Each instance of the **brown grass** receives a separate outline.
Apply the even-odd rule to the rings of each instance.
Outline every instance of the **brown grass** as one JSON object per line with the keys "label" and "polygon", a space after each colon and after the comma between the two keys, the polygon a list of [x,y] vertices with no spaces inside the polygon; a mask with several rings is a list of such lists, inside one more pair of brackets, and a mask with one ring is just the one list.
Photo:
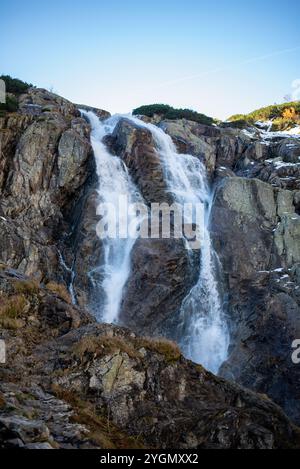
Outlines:
{"label": "brown grass", "polygon": [[47,289],[68,303],[71,304],[71,301],[72,303],[71,297],[65,285],[56,283],[57,282],[49,282],[46,286]]}
{"label": "brown grass", "polygon": [[84,336],[79,342],[74,345],[73,350],[74,355],[82,361],[83,361],[85,356],[92,356],[96,358],[115,352],[122,352],[127,354],[131,358],[137,360],[141,359],[142,356],[138,349],[143,348],[150,351],[164,356],[167,362],[176,362],[181,358],[182,354],[180,349],[176,343],[164,338],[149,338],[151,337],[132,339],[128,338],[127,340],[119,337],[101,336]]}
{"label": "brown grass", "polygon": [[28,305],[26,298],[23,294],[17,294],[19,295],[14,295],[10,297],[1,297],[0,302],[0,324],[3,328],[8,329],[17,329],[21,327],[23,323],[19,318],[24,314],[26,306]]}
{"label": "brown grass", "polygon": [[71,391],[63,388],[57,385],[52,385],[52,391],[56,397],[68,403],[72,407],[74,414],[72,417],[72,421],[86,426],[91,431],[87,438],[102,449],[143,449],[144,445],[136,439],[123,432],[105,417],[97,414],[91,403],[83,401],[81,398]]}
{"label": "brown grass", "polygon": [[85,336],[73,347],[73,351],[76,357],[83,361],[85,355],[93,355],[94,357],[98,357],[106,355],[110,353],[118,352],[118,351],[126,353],[129,357],[135,359],[139,359],[140,355],[134,348],[131,344],[126,342],[121,338],[117,337],[101,336],[98,337],[94,336]]}
{"label": "brown grass", "polygon": [[3,395],[1,393],[0,396],[0,409],[2,409],[6,406],[6,402]]}
{"label": "brown grass", "polygon": [[31,279],[33,280],[19,280],[15,282],[14,283],[14,288],[16,292],[17,293],[21,293],[27,295],[31,295],[31,296],[36,294],[39,293],[40,289],[40,284],[37,280]]}
{"label": "brown grass", "polygon": [[177,361],[181,358],[182,354],[180,349],[178,345],[174,342],[164,338],[141,338],[137,340],[138,346],[146,349],[153,352],[160,354],[164,356],[168,362],[173,362]]}

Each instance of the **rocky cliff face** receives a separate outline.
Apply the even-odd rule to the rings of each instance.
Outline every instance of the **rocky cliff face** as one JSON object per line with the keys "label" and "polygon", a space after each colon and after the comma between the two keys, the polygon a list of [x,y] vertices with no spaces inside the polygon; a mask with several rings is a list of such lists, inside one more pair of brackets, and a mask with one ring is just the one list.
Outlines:
{"label": "rocky cliff face", "polygon": [[[139,239],[136,243],[132,258],[132,272],[127,285],[127,293],[123,300],[120,317],[121,322],[139,333],[156,334],[162,333],[166,321],[170,320],[179,309],[184,298],[188,293],[191,287],[196,281],[199,264],[196,259],[191,258],[182,240],[178,239]],[[160,159],[151,132],[147,129],[142,128],[126,119],[122,119],[116,127],[110,141],[111,149],[122,158],[127,166],[134,181],[140,190],[145,202],[150,209],[150,203],[167,203],[171,205],[174,201],[167,188]]]}
{"label": "rocky cliff face", "polygon": [[[180,240],[137,240],[132,257],[132,270],[121,307],[120,322],[131,330],[95,324],[89,315],[68,302],[68,287],[80,307],[88,307],[92,300],[93,291],[87,272],[98,266],[101,255],[101,244],[96,234],[97,184],[94,159],[90,143],[90,126],[81,116],[77,106],[45,90],[31,89],[19,99],[20,111],[0,118],[1,157],[0,162],[0,320],[1,334],[11,351],[7,367],[1,367],[0,424],[0,443],[4,446],[44,445],[54,447],[120,447],[125,440],[127,446],[223,448],[238,447],[276,448],[300,445],[299,432],[267,397],[263,397],[217,378],[182,358],[176,346],[168,342],[140,338],[136,335],[168,335],[176,324],[181,303],[198,278],[199,260],[198,255],[190,256]],[[180,152],[194,154],[204,163],[215,192],[211,218],[211,231],[214,245],[222,265],[231,337],[229,358],[220,371],[221,376],[265,395],[279,404],[294,422],[300,423],[299,387],[300,368],[291,361],[291,343],[300,336],[300,191],[299,140],[281,137],[269,138],[257,131],[251,133],[232,128],[207,126],[184,120],[155,122],[172,137]],[[165,184],[160,160],[151,133],[126,119],[121,119],[112,134],[105,139],[110,150],[122,158],[146,202],[173,202]],[[107,431],[107,415],[112,416],[114,430]],[[110,116],[105,111],[93,109],[102,120]],[[58,424],[52,417],[59,413]]]}
{"label": "rocky cliff face", "polygon": [[[1,137],[0,216],[0,233],[4,243],[1,250],[1,261],[27,275],[33,275],[46,283],[52,280],[64,282],[70,284],[72,275],[71,270],[76,268],[76,292],[79,302],[85,302],[88,289],[86,274],[89,264],[81,262],[83,257],[93,263],[98,242],[91,225],[96,224],[95,213],[96,182],[93,155],[89,139],[90,127],[82,117],[76,106],[64,99],[43,90],[31,89],[28,93],[20,97],[20,111],[0,119]],[[108,113],[103,113],[102,117],[108,117]]]}
{"label": "rocky cliff face", "polygon": [[138,337],[129,330],[107,325],[96,324],[88,314],[70,304],[63,291],[53,291],[53,285],[46,288],[10,269],[0,268],[0,306],[1,334],[7,345],[7,365],[0,365],[0,448],[66,448],[174,448],[178,449],[201,448],[294,448],[300,446],[300,430],[292,424],[279,408],[265,396],[257,395],[234,384],[229,384],[183,358],[177,346],[167,340]]}
{"label": "rocky cliff face", "polygon": [[[229,358],[220,371],[221,375],[256,390],[267,394],[285,409],[289,416],[299,423],[300,416],[299,397],[300,368],[291,362],[291,344],[300,334],[299,325],[300,318],[299,275],[300,219],[299,214],[300,140],[278,135],[274,136],[226,128],[209,131],[194,123],[160,123],[184,151],[189,151],[205,160],[214,161],[212,178],[215,186],[215,194],[211,218],[211,230],[215,248],[221,261],[228,298],[227,305],[231,330],[231,342]],[[200,138],[212,149],[203,155],[200,146],[195,143]],[[211,151],[215,158],[211,158]]]}

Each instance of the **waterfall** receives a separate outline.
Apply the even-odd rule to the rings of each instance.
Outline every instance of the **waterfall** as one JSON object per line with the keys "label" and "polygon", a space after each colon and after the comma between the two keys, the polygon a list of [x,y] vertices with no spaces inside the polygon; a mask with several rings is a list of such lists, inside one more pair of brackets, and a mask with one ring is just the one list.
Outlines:
{"label": "waterfall", "polygon": [[123,237],[119,236],[121,230],[130,226],[132,231],[137,233],[140,220],[137,214],[124,212],[120,206],[120,196],[126,197],[129,204],[142,202],[142,198],[138,190],[131,180],[124,162],[118,157],[110,154],[102,140],[106,135],[111,134],[117,121],[113,119],[103,122],[92,112],[81,111],[91,124],[91,143],[95,157],[98,180],[98,215],[101,204],[109,204],[114,207],[116,211],[108,211],[106,216],[115,218],[111,222],[116,222],[116,230],[117,236],[113,238],[107,237],[101,240],[103,248],[103,258],[100,266],[92,270],[89,275],[94,287],[99,289],[105,299],[97,301],[93,309],[98,320],[109,323],[117,323],[121,303],[125,286],[130,274],[131,253],[136,240],[136,236],[129,236]]}
{"label": "waterfall", "polygon": [[60,250],[58,250],[58,254],[59,260],[61,266],[69,276],[69,281],[68,288],[71,298],[72,304],[76,305],[77,304],[75,291],[74,288],[75,273],[74,268],[74,261],[71,268],[67,266],[65,259]]}
{"label": "waterfall", "polygon": [[212,245],[209,229],[210,215],[213,197],[208,184],[205,167],[198,158],[191,155],[179,154],[171,138],[161,129],[154,125],[145,123],[132,116],[133,122],[150,130],[152,134],[162,161],[166,183],[176,202],[181,203],[203,204],[204,212],[202,223],[198,228],[201,234],[200,274],[197,282],[182,303],[180,314],[180,323],[177,337],[183,352],[186,357],[202,365],[213,373],[217,373],[222,363],[226,360],[229,343],[229,333],[217,280],[217,273],[219,261]]}
{"label": "waterfall", "polygon": [[[178,153],[170,136],[157,126],[146,123],[135,117],[117,115],[102,123],[94,113],[82,111],[91,124],[91,142],[95,156],[99,185],[98,190],[99,204],[108,203],[118,208],[120,195],[127,195],[129,204],[142,202],[142,197],[132,180],[123,161],[110,153],[103,142],[105,136],[111,134],[121,117],[126,117],[137,125],[151,131],[160,157],[167,187],[176,202],[180,204],[203,205],[203,216],[200,224],[197,228],[201,234],[200,265],[200,273],[197,282],[183,301],[180,312],[180,321],[176,337],[186,357],[200,364],[216,374],[221,364],[226,360],[229,342],[229,334],[217,278],[219,261],[211,243],[209,228],[212,196],[207,179],[205,166],[195,156]],[[105,303],[96,307],[96,318],[102,321],[112,323],[117,322],[125,285],[130,275],[130,260],[136,237],[124,237],[102,239],[104,255],[101,265],[90,272],[90,277],[94,285],[102,291]],[[126,219],[118,222],[133,225],[137,233],[141,221],[138,215],[126,213]]]}

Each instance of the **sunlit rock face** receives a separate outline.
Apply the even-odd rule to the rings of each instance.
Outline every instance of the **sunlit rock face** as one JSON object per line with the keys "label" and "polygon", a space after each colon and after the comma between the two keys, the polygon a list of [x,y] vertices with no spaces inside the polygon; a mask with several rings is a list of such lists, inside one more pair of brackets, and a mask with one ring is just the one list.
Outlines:
{"label": "sunlit rock face", "polygon": [[[118,169],[126,174],[147,206],[154,202],[175,202],[176,195],[202,197],[204,188],[207,218],[204,225],[208,249],[189,253],[182,239],[159,240],[139,239],[128,249],[127,277],[122,276],[122,288],[113,289],[105,276],[107,289],[112,299],[119,294],[115,320],[120,327],[96,325],[94,316],[103,321],[105,300],[102,282],[106,247],[95,231],[100,219],[97,209],[106,181],[99,170],[91,136],[94,127],[81,110],[94,114],[101,124],[110,117],[108,112],[74,104],[45,90],[31,89],[19,98],[19,111],[0,117],[1,156],[0,161],[0,269],[6,270],[1,285],[1,302],[20,293],[14,291],[13,283],[27,275],[40,285],[21,306],[20,318],[15,318],[16,337],[3,321],[0,332],[17,350],[20,342],[28,353],[15,361],[19,376],[29,374],[29,385],[40,406],[35,429],[38,441],[31,439],[30,425],[21,414],[22,403],[15,403],[19,413],[11,414],[9,396],[14,390],[4,371],[1,390],[8,409],[0,429],[11,428],[24,445],[42,443],[52,446],[57,437],[65,446],[101,447],[85,435],[89,428],[70,427],[65,407],[76,405],[60,390],[40,389],[46,374],[53,377],[57,371],[56,385],[66,391],[79,392],[86,405],[102,409],[109,407],[119,439],[142,433],[146,444],[159,447],[177,443],[181,447],[282,447],[289,441],[298,444],[298,432],[269,400],[248,393],[237,386],[218,379],[179,356],[176,345],[141,342],[136,336],[168,336],[180,344],[185,355],[217,373],[219,368],[195,352],[206,331],[215,351],[226,349],[218,359],[221,376],[267,396],[281,406],[294,422],[300,423],[299,391],[300,368],[291,361],[293,339],[300,338],[300,233],[299,138],[221,126],[207,126],[182,119],[173,121],[144,119],[140,122],[128,116],[109,123],[101,141],[111,158],[118,158]],[[57,298],[56,292],[47,297],[44,288],[50,282],[63,286],[71,301],[88,312]],[[43,416],[62,407],[61,429],[53,429]],[[226,341],[218,320],[210,330],[206,320],[221,309],[226,326]],[[180,190],[187,167],[193,175],[194,186]],[[31,354],[39,367],[34,379],[27,358]],[[53,339],[52,355],[46,359],[44,342]],[[248,433],[249,418],[260,437],[255,438]],[[91,272],[99,272],[100,288],[95,288]],[[86,337],[92,340],[80,350],[73,348]],[[211,408],[218,409],[218,416],[206,410],[207,397]],[[111,177],[112,187],[117,190],[118,173]],[[204,288],[208,272],[210,281],[210,291]],[[50,395],[51,409],[42,407]],[[218,430],[224,426],[233,429],[225,434]],[[149,414],[147,423],[139,416]],[[56,357],[64,355],[63,363]],[[181,417],[179,429],[176,418]]]}

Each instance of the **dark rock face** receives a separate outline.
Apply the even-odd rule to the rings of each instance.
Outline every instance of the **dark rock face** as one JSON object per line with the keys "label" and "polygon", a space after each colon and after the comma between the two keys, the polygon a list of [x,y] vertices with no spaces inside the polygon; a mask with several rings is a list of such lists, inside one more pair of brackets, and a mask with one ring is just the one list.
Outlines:
{"label": "dark rock face", "polygon": [[[199,268],[199,262],[189,254],[182,240],[170,239],[141,239],[136,242],[132,257],[132,273],[127,284],[120,315],[120,322],[140,333],[154,334],[163,332],[166,321],[171,319],[179,309],[182,301],[192,286],[196,281]],[[114,130],[111,140],[112,150],[123,159],[133,180],[138,187],[146,203],[150,207],[150,203],[167,203],[172,204],[174,201],[167,188],[159,155],[156,150],[151,131],[136,125],[127,119],[121,119]]]}
{"label": "dark rock face", "polygon": [[[69,303],[66,288],[72,282],[78,304],[83,306],[91,303],[91,293],[88,272],[99,265],[102,252],[96,229],[97,180],[93,155],[89,140],[90,126],[80,115],[77,106],[45,90],[31,89],[19,99],[20,111],[0,119],[0,337],[8,341],[9,365],[0,368],[0,447],[51,448],[136,447],[140,445],[158,448],[274,448],[300,446],[299,431],[268,398],[274,400],[295,423],[300,424],[300,367],[291,362],[291,343],[300,336],[300,140],[282,137],[267,139],[257,131],[251,134],[235,128],[206,126],[184,120],[156,122],[174,141],[181,152],[194,154],[205,163],[210,178],[216,189],[211,218],[211,230],[214,246],[222,263],[231,332],[230,353],[220,372],[221,376],[238,384],[228,383],[183,359],[175,345],[168,342],[136,337],[134,333],[119,327],[96,325],[88,314]],[[120,322],[141,335],[167,334],[183,300],[198,278],[199,258],[190,256],[180,240],[137,240],[132,257],[132,272],[127,284],[120,315]],[[165,183],[162,166],[151,133],[122,118],[107,141],[111,150],[122,158],[146,202],[173,202]],[[101,120],[110,116],[107,112],[85,106],[79,107],[95,112]],[[241,388],[238,383],[269,397],[263,397]],[[112,431],[106,432],[108,414],[112,417]],[[52,289],[44,287],[52,281]],[[34,276],[29,281],[24,275]]]}
{"label": "dark rock face", "polygon": [[167,189],[164,177],[159,155],[156,150],[152,135],[150,131],[144,128],[139,127],[126,119],[121,119],[117,125],[112,136],[114,143],[114,149],[117,155],[121,156],[129,170],[134,181],[139,188],[143,197],[148,204],[155,202],[171,202],[170,198],[167,193]]}
{"label": "dark rock face", "polygon": [[229,359],[222,367],[221,374],[228,379],[232,379],[271,397],[297,422],[300,417],[299,396],[300,369],[291,362],[291,344],[300,334],[300,298],[298,290],[299,280],[296,273],[299,269],[300,219],[295,213],[293,202],[293,194],[288,191],[278,190],[270,185],[255,179],[235,178],[224,178],[217,188],[212,215],[212,230],[216,248],[220,255],[227,283],[232,327],[232,344]]}
{"label": "dark rock face", "polygon": [[144,239],[138,240],[133,253],[132,264],[132,274],[127,284],[126,291],[121,310],[120,322],[140,333],[157,334],[165,332],[165,323],[170,321],[179,310],[183,300],[188,293],[192,285],[196,283],[199,268],[195,259],[192,259],[182,240],[161,240]]}
{"label": "dark rock face", "polygon": [[78,109],[88,111],[86,112],[90,112],[90,111],[96,114],[100,120],[105,120],[112,116],[111,115],[110,113],[104,110],[89,106],[85,105],[77,105]]}
{"label": "dark rock face", "polygon": [[[96,222],[94,214],[86,222],[86,213],[96,212],[94,190],[96,186],[93,152],[89,140],[90,128],[86,121],[82,119],[76,106],[64,99],[45,90],[32,89],[20,97],[20,112],[0,119],[1,154],[0,169],[0,231],[5,241],[0,252],[0,259],[5,263],[29,275],[34,275],[45,281],[56,280],[70,284],[71,268],[77,269],[76,285],[78,300],[84,302],[88,291],[86,273],[92,264],[97,238],[95,228]],[[89,236],[82,236],[88,223]],[[79,262],[83,255],[87,258],[85,263]],[[63,258],[66,265],[62,265]],[[103,115],[108,116],[103,110]]]}
{"label": "dark rock face", "polygon": [[233,169],[238,160],[249,145],[249,138],[244,134],[237,130],[229,128],[225,129],[215,127],[211,127],[184,120],[178,121],[162,121],[159,125],[165,132],[171,136],[181,153],[187,153],[198,157],[205,165],[210,176],[213,177],[215,169],[225,166],[229,169]]}
{"label": "dark rock face", "polygon": [[224,272],[225,288],[228,293],[228,307],[232,338],[229,358],[220,371],[223,376],[268,395],[284,408],[290,417],[299,423],[300,419],[299,394],[300,368],[291,362],[291,344],[299,335],[300,304],[299,299],[299,254],[300,240],[299,195],[300,148],[299,139],[280,137],[266,139],[257,131],[251,134],[237,129],[221,128],[208,133],[206,128],[196,123],[181,122],[160,122],[160,126],[172,136],[180,151],[192,153],[202,159],[213,176],[216,190],[212,213],[211,230],[215,248],[220,258]]}
{"label": "dark rock face", "polygon": [[222,265],[225,273],[231,275],[237,281],[248,278],[256,272],[266,270],[275,263],[271,260],[273,244],[273,231],[277,224],[277,214],[274,190],[271,186],[260,181],[234,177],[229,177],[222,180],[217,188],[212,213],[212,230],[217,250],[222,255]]}
{"label": "dark rock face", "polygon": [[18,301],[18,320],[13,329],[2,325],[1,334],[6,343],[8,362],[0,367],[0,448],[50,449],[67,448],[165,448],[169,449],[242,448],[295,448],[300,446],[300,430],[292,424],[279,408],[266,397],[258,395],[214,376],[183,358],[175,344],[164,339],[150,339],[137,336],[128,330],[112,326],[95,324],[85,312],[71,305],[48,289],[14,271],[5,269],[0,272],[1,311],[0,320],[4,319],[4,305],[9,305],[12,298],[22,297],[22,302]]}
{"label": "dark rock face", "polygon": [[215,248],[219,255],[223,267],[232,332],[232,343],[228,361],[221,369],[222,375],[268,395],[281,405],[295,421],[299,422],[300,416],[299,397],[299,368],[291,362],[291,342],[299,336],[299,278],[297,274],[299,267],[299,180],[299,140],[282,137],[266,140],[257,132],[252,134],[231,128],[215,128],[208,131],[205,126],[184,121],[167,121],[158,123],[173,139],[181,152],[191,153],[203,160],[217,187],[212,211],[211,228]]}

